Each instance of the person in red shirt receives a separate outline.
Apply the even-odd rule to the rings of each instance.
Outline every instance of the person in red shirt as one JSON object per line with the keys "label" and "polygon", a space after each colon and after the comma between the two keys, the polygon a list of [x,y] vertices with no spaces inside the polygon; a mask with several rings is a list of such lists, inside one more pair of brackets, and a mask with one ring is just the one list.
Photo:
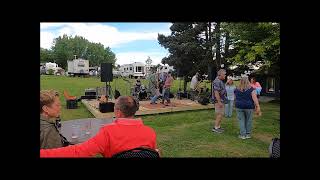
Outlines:
{"label": "person in red shirt", "polygon": [[116,154],[125,151],[139,147],[145,147],[157,150],[156,139],[156,135],[155,131],[151,128],[144,125],[141,119],[134,119],[134,115],[138,109],[136,102],[133,97],[129,96],[120,96],[116,101],[114,111],[116,118],[113,123],[106,125],[100,129],[96,135],[85,142],[76,145],[72,145],[67,147],[51,149],[40,149],[40,157],[91,157],[100,154],[106,157],[111,157]]}

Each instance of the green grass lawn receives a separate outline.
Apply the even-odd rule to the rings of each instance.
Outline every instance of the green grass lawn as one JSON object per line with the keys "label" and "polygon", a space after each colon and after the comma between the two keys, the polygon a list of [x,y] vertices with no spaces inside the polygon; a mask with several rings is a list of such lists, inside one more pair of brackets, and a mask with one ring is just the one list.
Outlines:
{"label": "green grass lawn", "polygon": [[142,117],[145,123],[146,124],[154,128],[157,133],[158,140],[157,141],[165,157],[268,157],[268,152],[267,150],[273,137],[279,137],[280,130],[279,123],[280,112],[279,109],[279,104],[262,103],[261,105],[263,116],[254,118],[252,139],[242,140],[237,137],[239,132],[239,127],[235,112],[234,111],[231,119],[223,118],[222,126],[226,131],[222,134],[215,134],[210,130],[213,126],[214,110],[207,110],[187,112],[182,112],[171,114],[148,116]]}
{"label": "green grass lawn", "polygon": [[[155,129],[157,136],[157,142],[163,157],[268,157],[268,147],[273,137],[279,137],[280,131],[280,103],[261,103],[261,108],[263,115],[260,117],[254,117],[254,122],[253,126],[252,139],[242,140],[238,138],[239,127],[234,110],[232,118],[229,119],[223,118],[222,126],[226,131],[222,134],[214,134],[211,130],[213,124],[214,114],[214,110],[205,110],[184,112],[156,115],[141,116],[145,124]],[[100,78],[85,78],[56,76],[41,76],[41,89],[54,89],[59,91],[61,95],[62,109],[62,120],[68,120],[73,119],[93,117],[89,111],[79,102],[80,109],[67,109],[63,95],[63,90],[66,89],[73,95],[79,96],[84,95],[84,89],[92,87],[105,86],[105,83],[100,82]],[[122,96],[128,94],[130,88],[123,79],[118,79],[116,83],[115,79],[111,84],[115,89],[115,81]],[[179,81],[175,80],[172,89],[173,93],[177,91],[179,87]],[[141,80],[143,84],[147,85],[146,80]],[[181,88],[183,85],[183,81],[181,81]],[[206,86],[210,87],[209,82]],[[131,80],[133,85],[134,80]]]}

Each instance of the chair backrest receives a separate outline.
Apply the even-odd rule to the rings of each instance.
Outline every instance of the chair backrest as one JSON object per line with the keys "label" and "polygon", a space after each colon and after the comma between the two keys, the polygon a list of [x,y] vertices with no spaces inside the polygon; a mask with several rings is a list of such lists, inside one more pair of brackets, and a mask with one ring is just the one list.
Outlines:
{"label": "chair backrest", "polygon": [[112,158],[144,158],[160,158],[160,156],[158,152],[152,149],[144,147],[140,147],[136,148],[122,152],[119,153],[112,156]]}

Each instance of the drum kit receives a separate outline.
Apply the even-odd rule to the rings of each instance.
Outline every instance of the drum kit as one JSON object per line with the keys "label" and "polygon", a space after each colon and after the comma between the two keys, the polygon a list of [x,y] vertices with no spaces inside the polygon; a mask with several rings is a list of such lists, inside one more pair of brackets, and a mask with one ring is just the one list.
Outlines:
{"label": "drum kit", "polygon": [[148,100],[150,95],[147,93],[147,89],[143,86],[145,85],[140,84],[142,85],[135,85],[133,89],[132,87],[132,93],[131,93],[133,97],[134,97],[138,100],[140,101],[143,100]]}

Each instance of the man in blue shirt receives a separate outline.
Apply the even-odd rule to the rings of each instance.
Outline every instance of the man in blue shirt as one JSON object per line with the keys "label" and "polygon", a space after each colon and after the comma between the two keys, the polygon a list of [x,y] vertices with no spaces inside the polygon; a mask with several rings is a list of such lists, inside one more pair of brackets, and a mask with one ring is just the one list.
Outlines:
{"label": "man in blue shirt", "polygon": [[226,92],[225,85],[222,80],[224,80],[226,76],[226,72],[224,69],[220,69],[217,73],[217,77],[216,78],[213,82],[213,85],[212,90],[213,90],[212,94],[215,105],[215,109],[216,119],[212,131],[216,133],[221,133],[225,130],[221,128],[221,123],[224,112],[224,105],[226,97]]}

